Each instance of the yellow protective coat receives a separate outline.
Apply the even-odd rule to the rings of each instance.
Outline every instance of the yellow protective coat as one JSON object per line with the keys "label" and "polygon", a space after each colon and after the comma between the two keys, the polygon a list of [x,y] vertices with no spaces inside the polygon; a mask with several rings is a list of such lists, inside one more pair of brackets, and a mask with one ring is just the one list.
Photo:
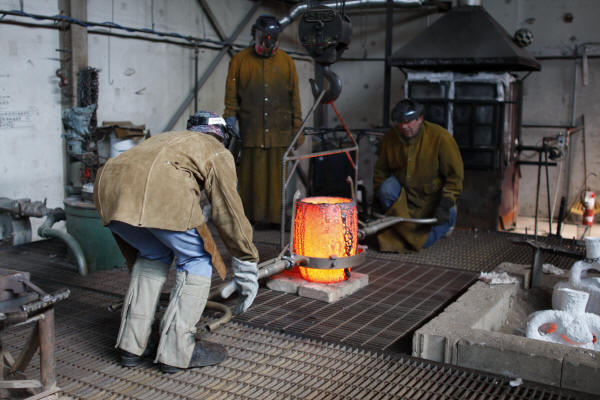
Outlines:
{"label": "yellow protective coat", "polygon": [[[432,218],[442,196],[455,201],[462,191],[464,172],[462,157],[454,139],[447,130],[436,124],[424,121],[415,137],[407,139],[395,127],[388,131],[380,143],[379,154],[374,173],[374,190],[377,191],[383,182],[393,174],[403,187],[400,197],[389,209],[385,215],[416,218]],[[431,226],[407,223],[400,223],[379,233],[377,238],[381,250],[403,252],[420,250],[425,242]]]}
{"label": "yellow protective coat", "polygon": [[[206,250],[212,255],[213,265],[224,279],[226,270],[206,224],[200,204],[200,194],[203,189],[212,206],[212,220],[232,256],[242,260],[258,262],[258,252],[252,241],[252,228],[244,214],[242,203],[236,190],[236,171],[232,155],[218,140],[207,134],[188,131],[173,131],[154,136],[115,158],[111,158],[98,172],[94,188],[94,202],[104,225],[116,220],[135,226],[176,231],[186,231],[195,227],[204,240]],[[131,263],[131,254],[125,242],[117,241],[127,260]]]}
{"label": "yellow protective coat", "polygon": [[238,119],[243,145],[239,177],[239,189],[246,213],[251,221],[276,223],[280,222],[281,190],[281,156],[295,134],[295,129],[301,126],[301,110],[297,74],[294,62],[284,51],[278,50],[273,56],[266,58],[257,55],[251,46],[232,57],[230,62],[226,85],[224,118],[233,116]]}

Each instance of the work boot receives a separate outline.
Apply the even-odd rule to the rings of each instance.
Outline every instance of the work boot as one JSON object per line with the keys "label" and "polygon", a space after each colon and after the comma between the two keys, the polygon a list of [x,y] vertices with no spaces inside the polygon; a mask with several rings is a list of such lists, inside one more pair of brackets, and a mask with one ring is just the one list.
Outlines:
{"label": "work boot", "polygon": [[156,308],[163,286],[167,279],[169,265],[165,263],[142,258],[138,258],[133,267],[129,287],[124,300],[120,328],[117,340],[116,347],[126,352],[123,362],[129,364],[135,363],[127,353],[141,358],[149,347],[153,350],[155,346],[148,346],[149,338]]}
{"label": "work boot", "polygon": [[[187,368],[201,367],[219,364],[225,360],[227,356],[227,351],[222,345],[215,343],[197,341],[195,345],[191,360]],[[180,368],[161,363],[160,368],[162,372],[171,374],[185,370]]]}
{"label": "work boot", "polygon": [[125,367],[133,367],[137,366],[142,363],[144,358],[153,359],[156,351],[156,342],[150,341],[148,345],[144,351],[141,355],[136,355],[125,350],[121,350],[120,357],[121,365]]}
{"label": "work boot", "polygon": [[162,319],[160,329],[161,336],[155,362],[160,363],[160,367],[163,372],[173,373],[183,369],[212,365],[225,360],[226,352],[222,346],[207,342],[197,343],[195,337],[197,323],[200,319],[208,297],[211,282],[210,278],[198,275],[191,275],[184,271],[178,271],[171,295],[171,299]]}

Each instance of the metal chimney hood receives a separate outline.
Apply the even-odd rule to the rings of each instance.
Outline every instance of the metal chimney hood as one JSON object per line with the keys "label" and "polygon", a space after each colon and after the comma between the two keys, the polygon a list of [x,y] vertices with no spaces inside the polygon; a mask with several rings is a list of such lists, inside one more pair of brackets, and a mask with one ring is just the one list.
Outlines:
{"label": "metal chimney hood", "polygon": [[541,67],[537,60],[526,51],[515,44],[510,36],[503,27],[499,24],[480,6],[463,6],[452,9],[399,50],[394,53],[391,58],[391,65],[405,68],[436,71],[459,71],[463,72],[478,71],[539,71]]}

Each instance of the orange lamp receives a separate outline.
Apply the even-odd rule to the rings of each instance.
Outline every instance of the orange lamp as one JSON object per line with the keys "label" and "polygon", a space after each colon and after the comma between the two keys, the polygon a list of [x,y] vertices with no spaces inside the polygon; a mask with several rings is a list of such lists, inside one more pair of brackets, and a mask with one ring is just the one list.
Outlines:
{"label": "orange lamp", "polygon": [[[294,222],[293,245],[293,250],[295,254],[316,258],[345,257],[356,255],[358,243],[357,226],[357,213],[356,204],[350,199],[338,197],[307,197],[297,202]],[[345,280],[349,277],[344,269],[324,269],[299,267],[301,276],[308,281],[324,283],[332,283]]]}

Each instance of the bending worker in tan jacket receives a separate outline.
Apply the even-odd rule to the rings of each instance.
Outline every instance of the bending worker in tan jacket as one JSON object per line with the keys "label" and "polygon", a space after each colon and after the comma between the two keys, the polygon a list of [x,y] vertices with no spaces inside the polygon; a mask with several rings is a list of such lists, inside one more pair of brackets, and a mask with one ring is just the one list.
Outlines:
{"label": "bending worker in tan jacket", "polygon": [[173,373],[184,369],[215,364],[225,360],[226,350],[216,343],[195,342],[196,325],[202,314],[209,293],[213,266],[224,279],[226,270],[206,225],[200,203],[200,194],[203,189],[212,205],[212,220],[232,256],[233,280],[240,294],[240,302],[234,312],[244,312],[252,303],[258,290],[257,275],[258,252],[252,241],[252,228],[244,213],[242,204],[236,189],[236,174],[233,156],[224,145],[229,136],[229,128],[218,114],[203,111],[195,114],[188,120],[188,130],[162,133],[147,140],[107,162],[97,175],[94,191],[95,204],[104,224],[111,229],[129,265],[133,264],[130,283],[124,302],[120,329],[116,346],[121,349],[121,363],[125,366],[137,366],[144,357],[153,355],[153,347],[149,342],[156,307],[173,258],[177,266],[176,277],[169,304],[160,323],[160,338],[154,362],[159,362],[162,372]]}
{"label": "bending worker in tan jacket", "polygon": [[449,232],[456,223],[456,200],[462,191],[464,172],[463,162],[457,143],[447,130],[439,125],[423,120],[423,109],[421,105],[410,100],[401,100],[392,111],[392,116],[395,126],[386,133],[379,147],[379,155],[374,172],[374,188],[376,196],[387,215],[409,218],[437,218],[437,224],[433,226],[403,222],[381,232],[377,236],[380,250],[401,252],[416,251],[430,246]]}

